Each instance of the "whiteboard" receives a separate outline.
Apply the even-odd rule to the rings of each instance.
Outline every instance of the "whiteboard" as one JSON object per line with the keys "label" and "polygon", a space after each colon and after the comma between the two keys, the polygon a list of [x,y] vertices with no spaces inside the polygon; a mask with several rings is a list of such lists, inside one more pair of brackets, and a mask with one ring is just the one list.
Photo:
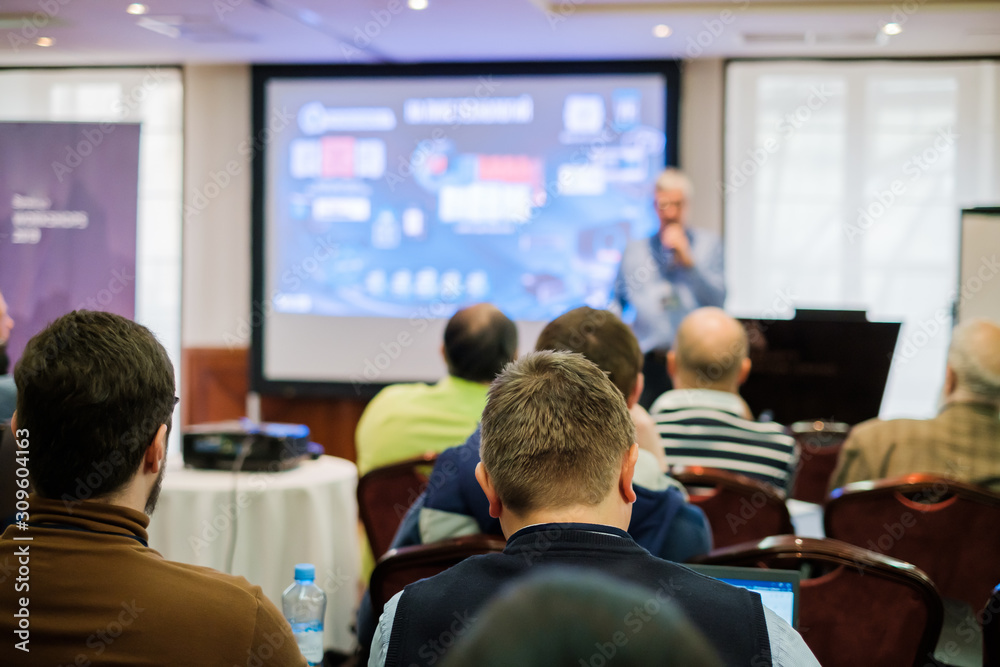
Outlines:
{"label": "whiteboard", "polygon": [[959,278],[956,300],[956,324],[972,318],[987,318],[1000,322],[1000,207],[981,208],[964,209],[961,216]]}

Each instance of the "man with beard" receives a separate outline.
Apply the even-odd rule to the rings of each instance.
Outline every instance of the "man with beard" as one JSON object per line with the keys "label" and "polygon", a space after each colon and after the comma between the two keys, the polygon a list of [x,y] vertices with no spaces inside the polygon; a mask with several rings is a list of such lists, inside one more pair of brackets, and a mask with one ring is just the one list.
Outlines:
{"label": "man with beard", "polygon": [[10,572],[0,583],[0,633],[8,638],[0,646],[0,664],[37,665],[74,664],[305,665],[289,626],[275,606],[247,580],[200,567],[167,561],[147,544],[147,528],[162,482],[171,416],[176,403],[173,367],[163,347],[148,329],[116,314],[77,310],[58,319],[29,341],[14,373],[19,398],[11,426],[16,439],[17,466],[29,472],[17,494],[31,482],[35,493],[20,495],[16,522],[0,538],[0,566]]}
{"label": "man with beard", "polygon": [[16,392],[13,378],[8,374],[9,368],[9,360],[6,350],[7,345],[14,322],[8,312],[8,308],[2,293],[0,293],[0,424],[8,422],[15,408]]}

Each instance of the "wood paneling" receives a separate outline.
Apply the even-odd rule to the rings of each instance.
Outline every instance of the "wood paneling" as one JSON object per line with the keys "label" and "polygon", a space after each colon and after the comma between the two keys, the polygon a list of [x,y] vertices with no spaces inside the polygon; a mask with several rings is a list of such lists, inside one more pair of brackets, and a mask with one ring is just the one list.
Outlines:
{"label": "wood paneling", "polygon": [[361,400],[330,398],[300,398],[262,397],[261,406],[262,420],[278,422],[303,423],[310,427],[312,440],[323,445],[327,454],[356,461],[354,434],[360,415],[368,401]]}
{"label": "wood paneling", "polygon": [[[183,379],[181,412],[183,425],[234,419],[245,415],[249,370],[249,350],[221,348],[185,348],[182,352]],[[291,398],[272,396],[261,396],[261,418],[266,421],[307,424],[311,431],[311,439],[323,445],[328,454],[356,461],[354,430],[367,401],[363,399],[321,398]]]}
{"label": "wood paneling", "polygon": [[183,348],[182,353],[182,370],[183,384],[181,396],[181,420],[183,426],[238,418],[245,415],[248,386],[248,349],[208,348]]}

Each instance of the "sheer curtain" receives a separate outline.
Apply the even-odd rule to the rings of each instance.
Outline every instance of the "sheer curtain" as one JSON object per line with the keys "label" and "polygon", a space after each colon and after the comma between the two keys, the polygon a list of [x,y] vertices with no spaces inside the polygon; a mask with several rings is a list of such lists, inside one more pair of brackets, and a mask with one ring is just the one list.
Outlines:
{"label": "sheer curtain", "polygon": [[791,317],[795,307],[865,309],[870,320],[903,321],[881,410],[882,417],[928,417],[935,413],[942,384],[953,302],[958,291],[958,228],[960,208],[1000,203],[1000,65],[997,61],[907,62],[867,61],[813,62],[730,62],[726,74],[724,178],[718,186],[724,196],[728,310],[742,316]]}

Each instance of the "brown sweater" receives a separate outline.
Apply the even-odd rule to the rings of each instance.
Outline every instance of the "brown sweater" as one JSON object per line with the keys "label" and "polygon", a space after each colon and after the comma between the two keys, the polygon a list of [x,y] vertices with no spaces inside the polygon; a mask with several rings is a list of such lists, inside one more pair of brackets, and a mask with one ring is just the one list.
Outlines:
{"label": "brown sweater", "polygon": [[927,420],[899,419],[886,421],[870,420],[853,428],[842,449],[838,465],[828,485],[831,490],[856,481],[891,478],[912,473],[931,473],[1000,491],[1000,419],[994,406],[972,403],[951,403],[944,406],[937,417]]}
{"label": "brown sweater", "polygon": [[[165,665],[262,666],[306,665],[286,620],[260,590],[241,577],[223,574],[208,568],[167,561],[158,552],[145,546],[149,517],[130,508],[87,501],[69,507],[61,501],[31,496],[27,531],[12,525],[0,538],[0,665]],[[16,633],[26,621],[16,617],[27,603],[27,633]],[[31,537],[31,541],[13,539]]]}

